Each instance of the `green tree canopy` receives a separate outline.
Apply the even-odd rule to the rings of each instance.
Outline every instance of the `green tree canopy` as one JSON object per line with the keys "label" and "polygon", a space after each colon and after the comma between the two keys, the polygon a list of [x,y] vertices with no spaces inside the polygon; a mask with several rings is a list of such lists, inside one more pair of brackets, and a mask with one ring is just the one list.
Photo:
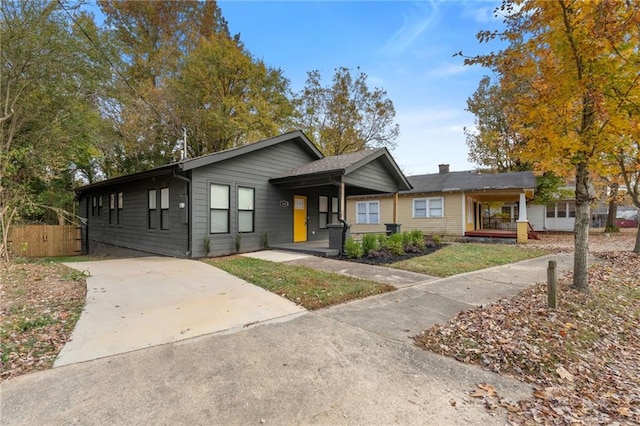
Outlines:
{"label": "green tree canopy", "polygon": [[399,133],[399,125],[394,123],[395,109],[385,90],[376,87],[372,91],[367,84],[367,75],[361,72],[354,78],[348,68],[341,67],[336,70],[330,86],[323,86],[320,72],[316,70],[309,72],[305,87],[297,97],[298,126],[316,142],[322,152],[328,155],[337,155],[361,150],[366,148],[383,147],[393,148]]}

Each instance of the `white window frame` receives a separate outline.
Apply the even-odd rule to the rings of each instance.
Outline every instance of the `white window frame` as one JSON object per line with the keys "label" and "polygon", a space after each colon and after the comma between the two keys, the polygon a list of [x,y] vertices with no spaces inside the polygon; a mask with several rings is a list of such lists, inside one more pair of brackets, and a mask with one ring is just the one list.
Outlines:
{"label": "white window frame", "polygon": [[[412,216],[414,219],[433,218],[445,218],[445,212],[444,197],[422,197],[420,198],[414,198],[412,201]],[[416,202],[425,202],[425,216],[419,215],[421,216],[416,215]],[[436,215],[438,216],[432,214],[432,209],[434,209],[437,208],[442,211],[441,215]],[[440,207],[432,207],[431,204],[435,201],[440,201]]]}
{"label": "white window frame", "polygon": [[[229,234],[231,226],[230,219],[231,195],[231,186],[226,184],[210,183],[209,188],[209,201],[210,205],[209,214],[209,234]],[[223,212],[226,216],[226,229],[214,229],[214,223],[212,219],[212,212]],[[226,193],[226,199],[214,199],[213,194],[213,188],[223,189]]]}
{"label": "white window frame", "polygon": [[[356,224],[380,224],[380,217],[381,213],[380,208],[380,203],[377,199],[376,201],[360,201],[356,202]],[[365,206],[364,211],[365,219],[363,222],[360,217],[361,213],[360,212],[360,207],[361,205]],[[372,214],[377,214],[377,220],[372,222],[371,218]],[[376,205],[376,212],[372,213],[371,208],[372,205]]]}
{"label": "white window frame", "polygon": [[164,187],[160,189],[160,230],[168,230],[170,221],[169,217],[170,199],[170,191],[169,187]]}
{"label": "white window frame", "polygon": [[[255,232],[255,199],[256,193],[255,188],[249,187],[239,186],[237,191],[238,193],[237,197],[238,215],[238,233],[251,233]],[[250,216],[251,220],[251,224],[250,227],[244,228],[243,223],[242,216]],[[251,195],[251,199],[248,203],[244,204],[242,199],[241,192]]]}

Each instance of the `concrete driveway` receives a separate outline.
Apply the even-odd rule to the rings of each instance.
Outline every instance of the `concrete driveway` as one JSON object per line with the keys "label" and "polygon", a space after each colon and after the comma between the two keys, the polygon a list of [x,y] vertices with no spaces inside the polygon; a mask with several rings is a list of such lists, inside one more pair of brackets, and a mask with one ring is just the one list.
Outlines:
{"label": "concrete driveway", "polygon": [[287,300],[233,276],[221,270],[198,261],[159,257],[140,258],[70,263],[66,266],[91,274],[87,280],[87,303],[72,335],[72,340],[65,345],[55,362],[55,367],[104,357],[217,332],[234,332],[254,324],[272,321],[287,321],[307,311]]}

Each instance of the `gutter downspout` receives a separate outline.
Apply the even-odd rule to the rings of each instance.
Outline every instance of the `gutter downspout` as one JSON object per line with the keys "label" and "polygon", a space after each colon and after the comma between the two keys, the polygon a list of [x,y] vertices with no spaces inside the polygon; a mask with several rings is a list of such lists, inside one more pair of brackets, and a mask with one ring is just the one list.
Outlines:
{"label": "gutter downspout", "polygon": [[186,182],[187,186],[187,208],[188,210],[187,214],[188,244],[186,253],[184,254],[191,259],[192,253],[192,232],[191,228],[192,224],[191,216],[192,212],[192,203],[191,188],[192,180],[183,176],[177,174],[175,169],[173,169],[173,177],[180,180]]}

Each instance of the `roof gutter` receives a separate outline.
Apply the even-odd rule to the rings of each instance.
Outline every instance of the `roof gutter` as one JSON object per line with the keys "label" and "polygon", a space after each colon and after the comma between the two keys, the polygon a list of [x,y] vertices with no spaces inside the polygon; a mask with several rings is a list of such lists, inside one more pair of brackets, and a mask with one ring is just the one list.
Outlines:
{"label": "roof gutter", "polygon": [[187,210],[186,214],[187,220],[187,231],[188,235],[186,256],[191,257],[192,253],[192,232],[191,228],[192,220],[191,222],[192,204],[192,198],[191,194],[192,180],[184,176],[177,174],[176,169],[173,169],[172,177],[186,182],[187,189],[186,193],[187,197]]}

